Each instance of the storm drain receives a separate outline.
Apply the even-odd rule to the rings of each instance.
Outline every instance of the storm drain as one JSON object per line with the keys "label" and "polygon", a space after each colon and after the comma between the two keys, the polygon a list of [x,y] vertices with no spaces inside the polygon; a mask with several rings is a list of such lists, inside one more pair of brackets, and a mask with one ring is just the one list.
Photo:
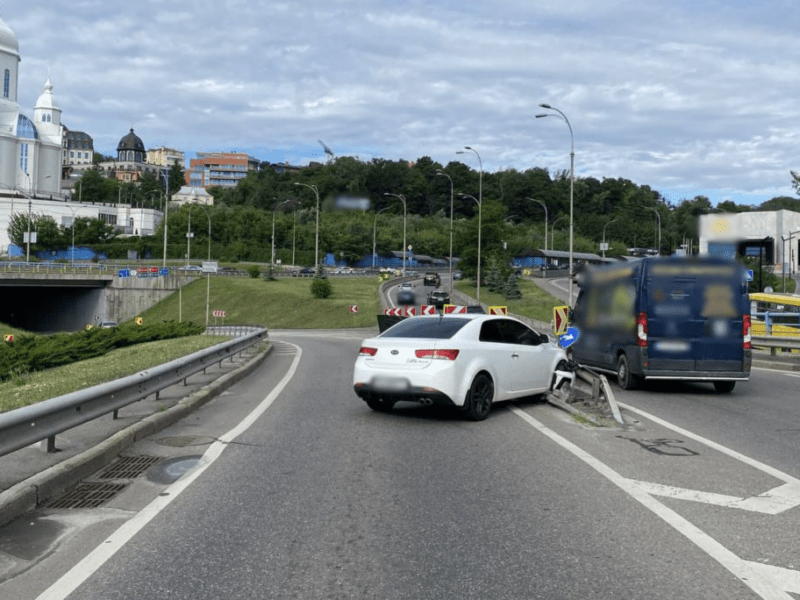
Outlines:
{"label": "storm drain", "polygon": [[46,504],[46,508],[57,509],[80,509],[99,508],[122,492],[127,486],[127,484],[117,483],[86,483],[80,483],[62,496]]}
{"label": "storm drain", "polygon": [[131,480],[139,477],[151,467],[164,459],[160,457],[144,456],[121,456],[112,464],[89,479],[105,481],[88,481],[80,482],[60,497],[45,503],[45,508],[58,509],[85,509],[98,508],[104,505],[126,489],[130,482],[123,482],[119,480]]}
{"label": "storm drain", "polygon": [[115,462],[93,477],[99,479],[113,480],[120,479],[134,479],[139,477],[147,471],[152,466],[163,460],[161,457],[143,456],[122,456]]}

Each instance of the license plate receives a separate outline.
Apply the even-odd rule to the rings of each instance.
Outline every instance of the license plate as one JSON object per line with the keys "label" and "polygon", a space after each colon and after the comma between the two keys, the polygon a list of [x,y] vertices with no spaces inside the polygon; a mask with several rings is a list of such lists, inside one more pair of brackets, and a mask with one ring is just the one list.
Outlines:
{"label": "license plate", "polygon": [[655,343],[656,349],[663,352],[678,353],[686,352],[690,350],[690,342],[683,340],[663,340]]}
{"label": "license plate", "polygon": [[404,391],[408,388],[408,384],[407,379],[395,377],[374,377],[372,384],[375,389],[383,391],[391,391],[395,392]]}

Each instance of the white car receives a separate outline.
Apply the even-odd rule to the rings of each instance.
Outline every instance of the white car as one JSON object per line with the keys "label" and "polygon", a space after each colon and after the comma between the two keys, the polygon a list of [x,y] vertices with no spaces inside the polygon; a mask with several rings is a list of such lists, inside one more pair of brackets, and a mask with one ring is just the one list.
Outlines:
{"label": "white car", "polygon": [[537,332],[515,318],[499,315],[469,314],[450,315],[418,316],[404,319],[377,336],[363,341],[354,368],[353,382],[355,393],[374,410],[388,412],[398,400],[463,408],[471,420],[484,420],[495,402],[546,393],[573,379],[566,353],[545,335]]}

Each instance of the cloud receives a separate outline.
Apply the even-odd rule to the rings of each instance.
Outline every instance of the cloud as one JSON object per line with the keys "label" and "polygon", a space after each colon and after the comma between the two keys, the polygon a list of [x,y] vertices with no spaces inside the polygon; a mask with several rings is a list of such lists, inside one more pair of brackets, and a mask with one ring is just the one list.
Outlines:
{"label": "cloud", "polygon": [[49,74],[67,126],[93,135],[97,150],[110,154],[131,126],[149,147],[165,144],[188,152],[250,148],[264,161],[320,160],[315,141],[321,137],[339,155],[413,159],[426,155],[444,164],[456,158],[455,150],[469,144],[479,149],[486,169],[546,167],[552,171],[569,168],[569,130],[557,119],[535,119],[542,101],[562,109],[573,126],[577,173],[581,176],[627,178],[676,198],[687,190],[703,190],[715,201],[734,194],[759,204],[773,195],[793,195],[789,170],[796,169],[800,46],[791,0],[751,3],[704,0],[695,3],[576,0],[572,2],[505,0],[495,3],[402,1],[387,3],[337,0],[269,3],[197,1],[186,3],[56,0],[39,5],[13,0],[3,2],[0,13],[20,41],[20,105],[29,113]]}

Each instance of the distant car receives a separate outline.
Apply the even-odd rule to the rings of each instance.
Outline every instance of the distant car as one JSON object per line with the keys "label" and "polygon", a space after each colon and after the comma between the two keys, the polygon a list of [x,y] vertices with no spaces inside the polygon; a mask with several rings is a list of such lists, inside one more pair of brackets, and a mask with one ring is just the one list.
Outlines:
{"label": "distant car", "polygon": [[452,275],[453,280],[461,280],[463,277],[463,275],[461,271],[454,271]]}
{"label": "distant car", "polygon": [[413,283],[409,282],[404,282],[399,285],[401,290],[406,289],[412,289],[415,287]]}
{"label": "distant car", "polygon": [[477,421],[487,418],[494,402],[547,393],[572,380],[566,353],[546,335],[538,333],[517,319],[498,315],[465,314],[461,315],[415,316],[401,321],[377,336],[363,341],[354,367],[353,380],[354,392],[374,410],[388,413],[398,401],[452,406],[464,409],[470,419]]}
{"label": "distant car", "polygon": [[402,287],[398,293],[398,304],[408,305],[415,304],[416,300],[415,295],[413,289],[403,288]]}
{"label": "distant car", "polygon": [[118,326],[118,322],[114,321],[103,321],[99,324],[101,328],[113,328]]}
{"label": "distant car", "polygon": [[181,267],[178,269],[180,272],[191,273],[199,273],[203,272],[203,268],[197,265],[186,265],[188,266]]}
{"label": "distant car", "polygon": [[427,299],[427,304],[435,306],[437,308],[442,308],[446,304],[450,304],[450,296],[448,292],[444,290],[437,289],[429,292]]}
{"label": "distant car", "polygon": [[315,275],[315,269],[311,267],[307,267],[298,270],[292,271],[292,276],[311,276]]}
{"label": "distant car", "polygon": [[341,267],[334,270],[333,273],[337,275],[350,275],[354,273],[353,269],[349,267]]}
{"label": "distant car", "polygon": [[441,285],[441,279],[438,273],[434,272],[428,272],[424,275],[423,282],[424,286],[430,286],[437,287]]}

